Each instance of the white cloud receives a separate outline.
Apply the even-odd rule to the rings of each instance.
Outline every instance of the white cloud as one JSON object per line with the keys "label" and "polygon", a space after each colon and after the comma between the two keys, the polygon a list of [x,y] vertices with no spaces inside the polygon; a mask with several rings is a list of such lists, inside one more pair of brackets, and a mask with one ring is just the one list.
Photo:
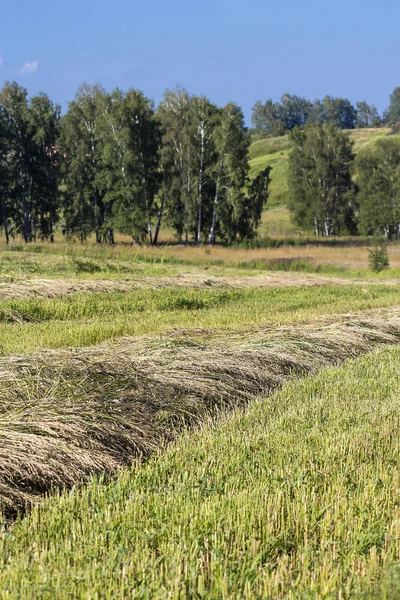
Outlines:
{"label": "white cloud", "polygon": [[29,61],[24,64],[20,69],[20,71],[19,71],[21,75],[27,74],[34,73],[37,71],[39,64],[38,60],[32,60],[34,61]]}
{"label": "white cloud", "polygon": [[1,56],[0,58],[0,69],[2,67],[4,63],[4,60]]}

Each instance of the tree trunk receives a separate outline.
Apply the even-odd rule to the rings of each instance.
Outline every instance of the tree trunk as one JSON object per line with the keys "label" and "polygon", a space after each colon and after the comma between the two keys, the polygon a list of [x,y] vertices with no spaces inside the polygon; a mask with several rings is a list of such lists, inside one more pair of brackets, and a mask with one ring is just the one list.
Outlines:
{"label": "tree trunk", "polygon": [[99,213],[98,196],[98,192],[97,188],[95,188],[94,193],[94,207],[95,227],[96,243],[101,243],[100,226],[100,217]]}
{"label": "tree trunk", "polygon": [[201,234],[202,214],[202,210],[201,197],[200,195],[200,200],[198,214],[198,225],[196,239],[196,243],[199,244],[200,244],[201,240]]}
{"label": "tree trunk", "polygon": [[198,194],[198,217],[197,228],[196,243],[200,245],[201,239],[202,215],[202,201],[203,179],[204,164],[205,142],[204,137],[205,133],[204,128],[204,123],[201,124],[200,130],[201,140],[200,163],[199,173]]}
{"label": "tree trunk", "polygon": [[156,246],[158,242],[158,238],[160,229],[161,227],[162,219],[165,203],[165,194],[163,194],[162,199],[161,205],[159,211],[155,233],[153,241],[153,245]]}
{"label": "tree trunk", "polygon": [[2,210],[4,231],[7,246],[9,243],[9,235],[7,219],[7,213],[5,196],[5,192],[3,189],[2,198]]}
{"label": "tree trunk", "polygon": [[212,220],[208,239],[208,243],[214,245],[216,240],[216,218],[217,208],[219,200],[219,190],[221,174],[223,166],[223,161],[221,161],[219,168],[218,178],[216,184],[216,190],[214,199],[213,208]]}
{"label": "tree trunk", "polygon": [[21,193],[21,198],[23,218],[23,232],[22,230],[24,240],[27,244],[30,240],[31,236],[30,228],[31,224],[30,219],[28,208],[26,200],[26,193],[24,188]]}
{"label": "tree trunk", "polygon": [[107,231],[107,235],[106,233],[107,239],[107,243],[111,245],[114,245],[115,242],[114,237],[114,232],[112,228],[108,228]]}
{"label": "tree trunk", "polygon": [[8,218],[4,217],[4,221],[3,222],[4,226],[4,230],[6,241],[7,246],[9,243],[9,233],[8,228],[7,219]]}

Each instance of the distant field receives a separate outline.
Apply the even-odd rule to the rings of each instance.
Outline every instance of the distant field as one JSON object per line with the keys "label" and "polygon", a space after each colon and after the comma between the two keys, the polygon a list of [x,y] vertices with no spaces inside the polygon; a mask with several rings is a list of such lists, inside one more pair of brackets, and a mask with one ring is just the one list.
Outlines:
{"label": "distant field", "polygon": [[224,598],[395,598],[398,587],[400,550],[398,486],[399,437],[400,245],[390,246],[391,268],[377,276],[369,271],[367,247],[289,246],[256,250],[173,246],[135,248],[125,243],[110,247],[71,245],[59,240],[54,244],[0,247],[0,513],[0,597],[15,600],[81,598]]}
{"label": "distant field", "polygon": [[[292,245],[285,244],[280,247],[251,249],[217,246],[212,247],[204,246],[165,245],[156,248],[147,246],[139,247],[126,244],[120,244],[113,246],[99,246],[93,243],[85,245],[61,242],[54,244],[0,246],[0,277],[7,281],[23,276],[59,276],[97,279],[143,277],[154,273],[158,276],[167,275],[175,270],[181,272],[182,268],[191,270],[197,267],[211,269],[216,268],[220,275],[227,269],[239,269],[242,273],[246,271],[293,270],[336,274],[340,272],[352,271],[353,276],[358,271],[365,277],[369,262],[367,240],[358,238],[360,245],[354,246],[354,238],[331,238],[329,247],[312,237],[308,238],[311,243],[307,244],[301,239],[298,246],[294,235]],[[390,265],[395,269],[400,269],[400,244],[394,243],[389,246]],[[379,277],[389,277],[391,272],[385,271]]]}

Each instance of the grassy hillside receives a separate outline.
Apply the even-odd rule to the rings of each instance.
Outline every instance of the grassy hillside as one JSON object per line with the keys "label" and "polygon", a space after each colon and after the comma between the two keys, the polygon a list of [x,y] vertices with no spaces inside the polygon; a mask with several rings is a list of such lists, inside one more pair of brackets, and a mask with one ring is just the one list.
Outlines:
{"label": "grassy hillside", "polygon": [[[287,171],[290,146],[288,135],[277,138],[269,138],[254,142],[250,148],[250,177],[253,178],[267,166],[272,166],[270,192],[270,196],[267,209],[264,214],[262,223],[259,231],[261,235],[280,236],[292,236],[298,233],[303,233],[290,221],[290,214],[286,207],[288,190],[287,179]],[[349,131],[351,138],[354,142],[354,148],[356,152],[372,144],[379,138],[384,137],[390,134],[390,129],[385,128],[377,129],[362,129]]]}

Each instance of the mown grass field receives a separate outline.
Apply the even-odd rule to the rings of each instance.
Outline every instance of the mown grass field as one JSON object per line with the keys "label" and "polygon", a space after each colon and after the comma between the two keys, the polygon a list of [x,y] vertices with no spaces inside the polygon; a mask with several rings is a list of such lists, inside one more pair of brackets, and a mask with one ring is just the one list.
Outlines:
{"label": "mown grass field", "polygon": [[0,504],[3,515],[0,533],[0,599],[91,598],[397,598],[400,592],[400,488],[399,479],[400,375],[400,253],[397,246],[390,247],[391,269],[377,276],[368,270],[368,248],[307,246],[250,250],[165,247],[156,249],[82,247],[61,244],[0,248]]}

